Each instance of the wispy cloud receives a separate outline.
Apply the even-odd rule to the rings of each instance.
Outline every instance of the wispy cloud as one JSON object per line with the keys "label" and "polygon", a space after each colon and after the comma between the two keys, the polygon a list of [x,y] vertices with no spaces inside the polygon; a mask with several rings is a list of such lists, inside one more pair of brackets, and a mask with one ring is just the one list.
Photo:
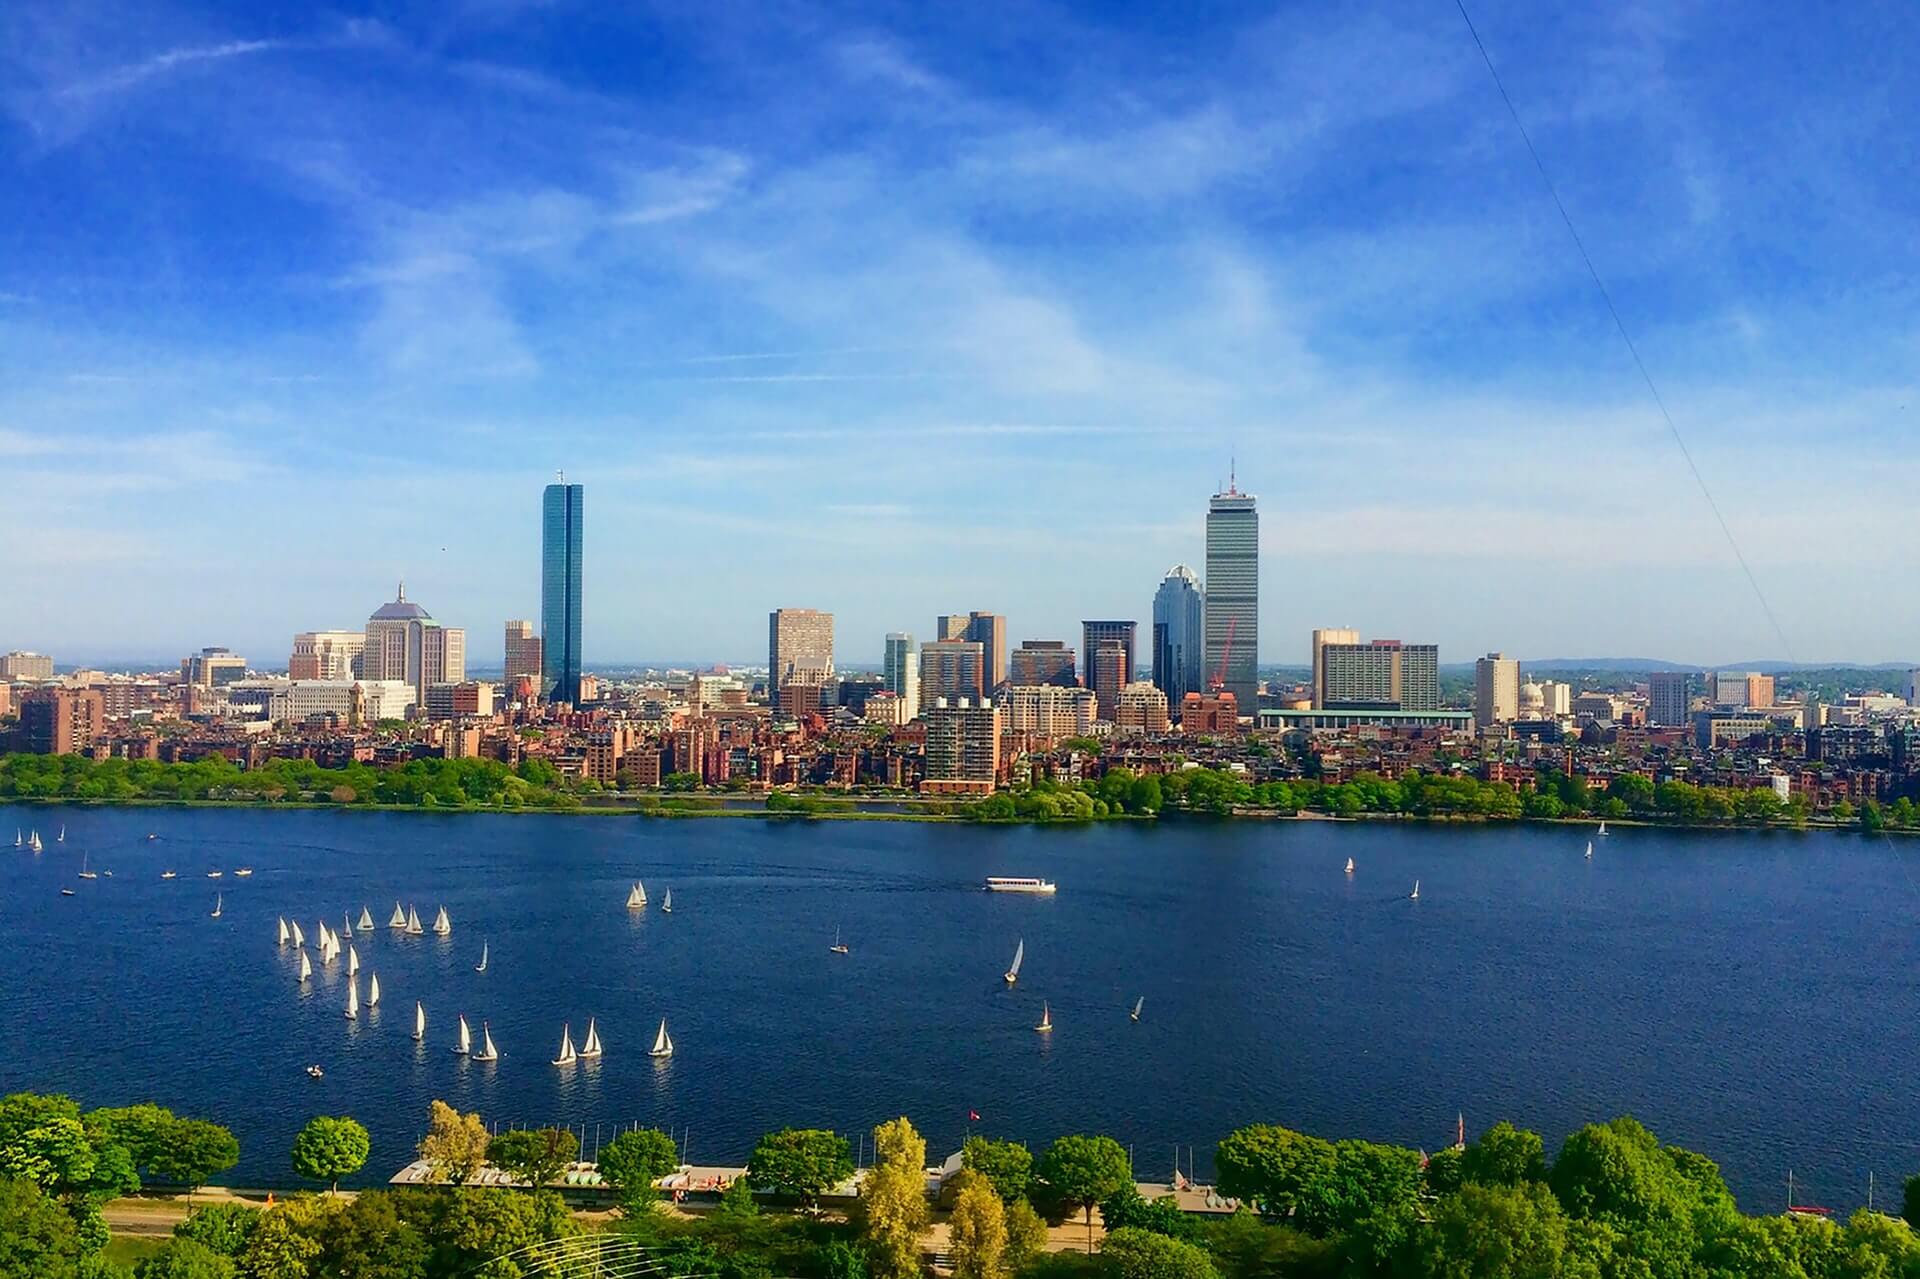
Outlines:
{"label": "wispy cloud", "polygon": [[134,63],[125,64],[57,88],[55,96],[62,99],[90,99],[122,92],[180,69],[296,47],[293,42],[278,40],[236,40],[213,45],[170,49]]}

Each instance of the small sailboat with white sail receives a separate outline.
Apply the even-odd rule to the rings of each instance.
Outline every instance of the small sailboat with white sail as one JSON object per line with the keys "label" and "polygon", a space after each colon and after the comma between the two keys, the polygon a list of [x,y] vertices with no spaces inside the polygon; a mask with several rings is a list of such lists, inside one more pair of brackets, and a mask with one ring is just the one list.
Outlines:
{"label": "small sailboat with white sail", "polygon": [[1050,1013],[1050,1007],[1047,1002],[1043,1001],[1043,1016],[1040,1022],[1034,1027],[1035,1031],[1043,1034],[1050,1033],[1053,1029]]}
{"label": "small sailboat with white sail", "polygon": [[299,981],[304,984],[312,978],[313,969],[310,957],[303,948],[300,953]]}
{"label": "small sailboat with white sail", "polygon": [[577,1053],[570,1035],[570,1026],[563,1023],[563,1037],[558,1056],[552,1060],[552,1064],[558,1066],[565,1066],[574,1064],[577,1060]]}
{"label": "small sailboat with white sail", "polygon": [[43,842],[36,829],[30,833],[28,841],[28,846],[35,854],[43,850]]}
{"label": "small sailboat with white sail", "polygon": [[1593,844],[1590,839],[1585,846],[1584,859],[1590,861],[1593,859]]}
{"label": "small sailboat with white sail", "polygon": [[305,943],[305,939],[298,922],[294,922],[289,925],[291,933],[293,945],[297,947],[304,947]]}
{"label": "small sailboat with white sail", "polygon": [[363,909],[355,926],[364,934],[372,932],[374,924],[369,908],[363,905]]}
{"label": "small sailboat with white sail", "polygon": [[1141,1018],[1144,1002],[1144,995],[1137,998],[1130,1014],[1130,1020],[1137,1023]]}
{"label": "small sailboat with white sail", "polygon": [[1608,831],[1604,818],[1599,824],[1597,831],[1597,835],[1601,837],[1608,836]]}
{"label": "small sailboat with white sail", "polygon": [[450,919],[446,909],[443,904],[438,910],[432,928],[433,933],[442,937],[450,935],[451,929]]}
{"label": "small sailboat with white sail", "polygon": [[289,944],[290,936],[288,925],[284,917],[278,917],[278,945],[284,947]]}
{"label": "small sailboat with white sail", "polygon": [[649,1056],[656,1058],[664,1058],[672,1056],[674,1052],[674,1044],[668,1032],[664,1016],[660,1023],[655,1040],[649,1050]]}
{"label": "small sailboat with white sail", "polygon": [[483,1020],[483,1042],[481,1050],[473,1055],[473,1061],[492,1062],[497,1060],[499,1055],[490,1034],[490,1028]]}
{"label": "small sailboat with white sail", "polygon": [[345,913],[343,916],[343,935],[348,938],[354,937],[354,928],[350,913]]}
{"label": "small sailboat with white sail", "polygon": [[412,1038],[417,1041],[424,1039],[426,1027],[426,1017],[422,1003],[416,1000],[416,1010]]}
{"label": "small sailboat with white sail", "polygon": [[78,877],[84,880],[93,880],[98,878],[97,873],[90,870],[88,860],[88,854],[83,853],[83,865],[82,870],[78,873]]}
{"label": "small sailboat with white sail", "polygon": [[65,838],[65,829],[63,824],[60,828],[56,837],[56,843],[63,843]]}
{"label": "small sailboat with white sail", "polygon": [[837,925],[834,941],[830,948],[830,952],[839,955],[846,955],[850,953],[850,948],[842,941],[840,929]]}
{"label": "small sailboat with white sail", "polygon": [[421,923],[416,909],[410,908],[403,926],[406,934],[412,936],[424,935],[424,929]]}
{"label": "small sailboat with white sail", "polygon": [[[471,1056],[472,1044],[469,1027],[463,1013],[458,1017],[458,1029],[457,1044],[453,1051],[460,1055]],[[417,1018],[417,1024],[424,1024],[424,1018]]]}
{"label": "small sailboat with white sail", "polygon": [[380,988],[377,973],[370,973],[370,977],[367,1004],[369,1009],[378,1005],[380,998]]}
{"label": "small sailboat with white sail", "polygon": [[222,917],[223,909],[221,894],[216,893],[216,903],[210,917],[217,919]]}
{"label": "small sailboat with white sail", "polygon": [[354,1020],[358,1018],[360,1004],[359,999],[357,978],[349,977],[348,998],[344,1014],[347,1019]]}
{"label": "small sailboat with white sail", "polygon": [[590,1017],[588,1032],[578,1054],[582,1060],[594,1060],[600,1058],[603,1054],[602,1045],[597,1033],[597,1025],[595,1019]]}
{"label": "small sailboat with white sail", "polygon": [[1409,897],[1410,900],[1419,900],[1420,896],[1420,881],[1416,879]]}
{"label": "small sailboat with white sail", "polygon": [[636,880],[631,887],[626,903],[627,909],[637,911],[644,910],[648,900],[642,883]]}
{"label": "small sailboat with white sail", "polygon": [[1344,874],[1351,876],[1355,873],[1355,864],[1354,860],[1351,856],[1346,859]]}
{"label": "small sailboat with white sail", "polygon": [[1024,960],[1024,941],[1022,937],[1018,943],[1010,966],[1003,975],[1004,981],[1010,986],[1017,983],[1020,970]]}
{"label": "small sailboat with white sail", "polygon": [[478,973],[485,973],[487,969],[489,957],[489,949],[488,942],[483,939],[483,951],[479,962],[474,969]]}
{"label": "small sailboat with white sail", "polygon": [[404,930],[407,926],[408,918],[400,903],[396,901],[394,910],[388,921],[388,928]]}
{"label": "small sailboat with white sail", "polygon": [[672,896],[671,889],[668,887],[663,896],[662,908],[662,913],[672,913]]}
{"label": "small sailboat with white sail", "polygon": [[347,947],[348,961],[348,973],[350,977],[357,976],[360,966],[356,949],[350,942]]}

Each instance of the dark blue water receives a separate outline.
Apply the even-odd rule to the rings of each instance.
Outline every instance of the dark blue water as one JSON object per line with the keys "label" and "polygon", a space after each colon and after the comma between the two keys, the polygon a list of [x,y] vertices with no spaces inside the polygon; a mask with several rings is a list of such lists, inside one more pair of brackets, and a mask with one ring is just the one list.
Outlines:
{"label": "dark blue water", "polygon": [[[1747,1208],[1778,1205],[1791,1167],[1807,1200],[1847,1207],[1919,1167],[1920,887],[1889,845],[1834,835],[1616,831],[1587,863],[1580,832],[1313,823],[1007,828],[881,823],[0,808],[50,838],[42,855],[0,850],[0,1089],[62,1089],[95,1106],[147,1099],[230,1124],[243,1142],[236,1184],[283,1183],[290,1137],[314,1113],[353,1113],[375,1138],[366,1180],[383,1180],[408,1160],[432,1097],[505,1123],[640,1123],[687,1131],[696,1162],[739,1162],[760,1132],[788,1124],[855,1130],[907,1113],[944,1155],[979,1110],[981,1130],[1040,1143],[1063,1131],[1104,1131],[1133,1146],[1143,1176],[1170,1166],[1174,1145],[1197,1145],[1202,1174],[1218,1137],[1251,1120],[1438,1148],[1462,1111],[1471,1131],[1506,1117],[1558,1139],[1581,1123],[1631,1111],[1665,1137],[1715,1156]],[[366,904],[377,928],[354,943],[384,989],[380,1010],[344,1020],[344,961],[301,991],[292,954],[275,946],[275,916],[333,925]],[[384,927],[395,900],[451,911],[452,938],[401,938]],[[579,1034],[596,1015],[608,1056],[594,1068],[551,1067],[563,1020]],[[448,1051],[457,1012],[491,1024],[502,1060],[481,1066]],[[1051,900],[980,892],[990,873],[1047,875],[1062,885]],[[660,1064],[644,1052],[664,1014],[679,1052]],[[1027,964],[1014,990],[999,979],[1022,936]],[[623,908],[636,876],[654,899],[644,915]],[[430,1016],[425,1047],[408,1038],[416,998]],[[77,880],[82,853],[113,878]],[[1054,1034],[1034,1034],[1044,998],[1053,1007]],[[853,954],[827,951],[837,924]]]}

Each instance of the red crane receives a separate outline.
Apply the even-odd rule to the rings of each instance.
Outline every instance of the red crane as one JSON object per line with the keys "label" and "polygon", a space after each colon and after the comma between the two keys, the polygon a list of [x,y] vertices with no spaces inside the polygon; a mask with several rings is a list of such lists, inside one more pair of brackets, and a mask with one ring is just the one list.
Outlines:
{"label": "red crane", "polygon": [[1224,689],[1237,618],[1230,616],[1224,640],[1221,663],[1209,682],[1209,690],[1216,694]]}

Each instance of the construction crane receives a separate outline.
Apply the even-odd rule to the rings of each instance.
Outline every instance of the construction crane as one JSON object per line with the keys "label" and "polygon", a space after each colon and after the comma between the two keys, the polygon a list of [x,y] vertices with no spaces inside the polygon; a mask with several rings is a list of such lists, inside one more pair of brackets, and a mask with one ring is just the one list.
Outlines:
{"label": "construction crane", "polygon": [[1224,640],[1221,661],[1218,668],[1209,681],[1209,691],[1217,695],[1225,686],[1237,618],[1230,616]]}

